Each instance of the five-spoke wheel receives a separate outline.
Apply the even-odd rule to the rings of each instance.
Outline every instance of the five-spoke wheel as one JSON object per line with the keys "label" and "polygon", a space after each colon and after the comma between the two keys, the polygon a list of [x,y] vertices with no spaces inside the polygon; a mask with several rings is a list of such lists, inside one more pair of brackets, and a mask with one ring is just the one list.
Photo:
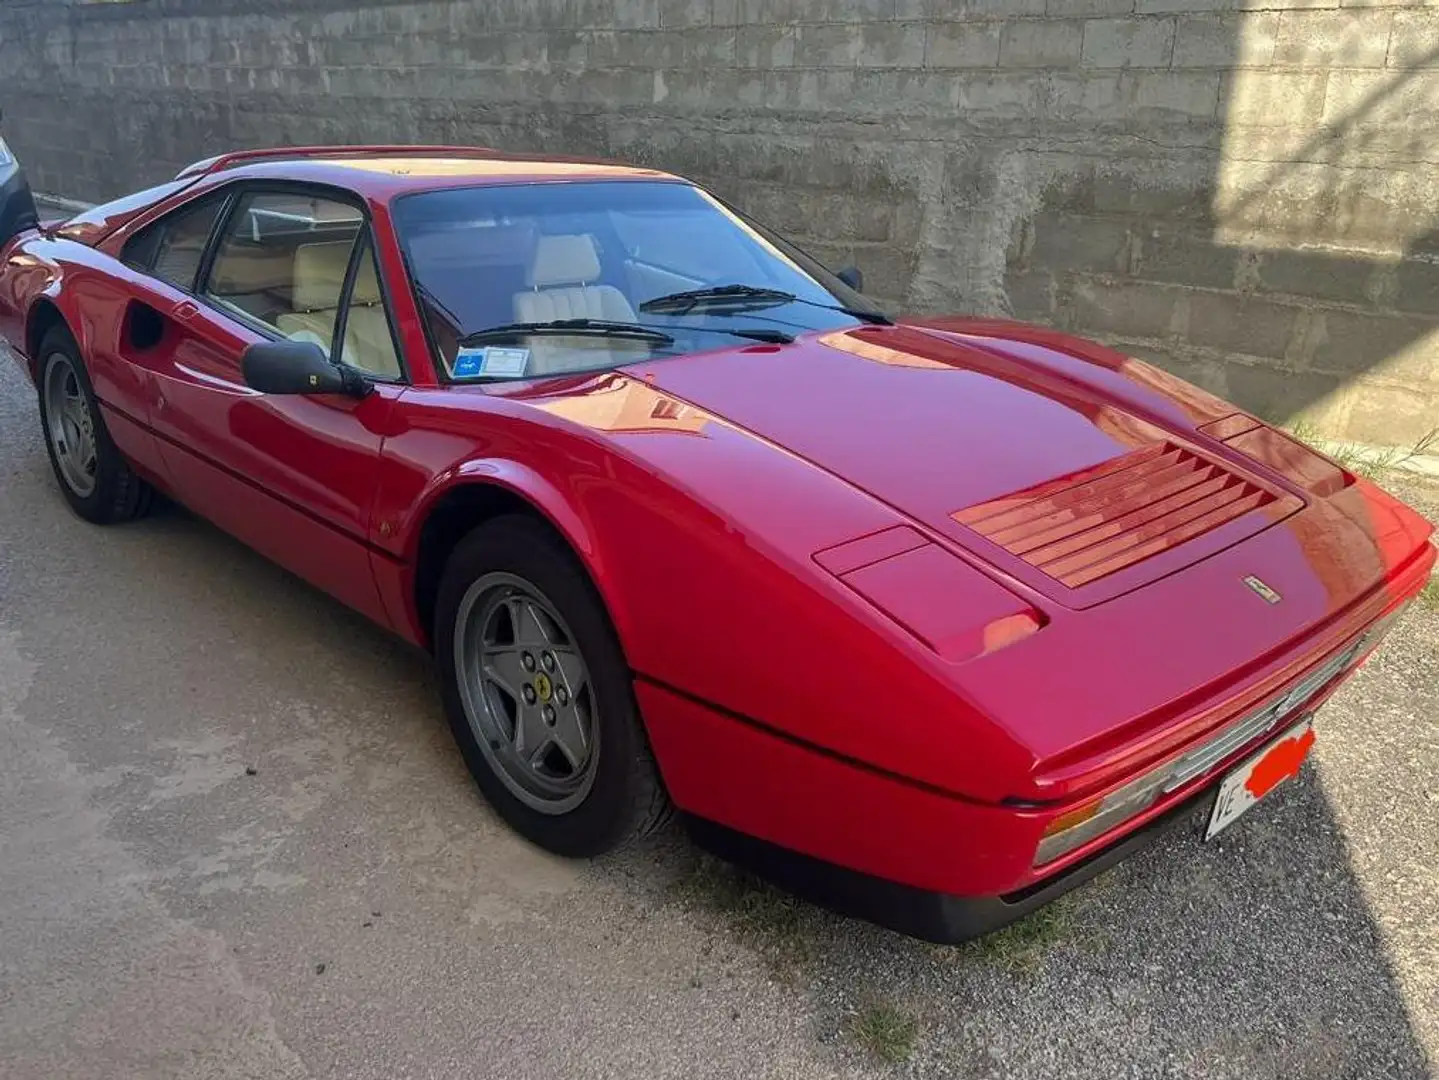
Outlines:
{"label": "five-spoke wheel", "polygon": [[449,723],[478,786],[502,816],[528,839],[563,855],[591,855],[610,850],[656,827],[669,807],[635,703],[629,667],[600,596],[576,556],[554,529],[530,514],[512,514],[488,520],[462,539],[451,554],[440,581],[434,611],[434,646]]}
{"label": "five-spoke wheel", "polygon": [[65,352],[55,351],[45,358],[42,397],[50,442],[60,479],[80,498],[88,497],[94,492],[97,457],[93,416],[80,384],[73,361]]}
{"label": "five-spoke wheel", "polygon": [[99,525],[128,520],[142,515],[151,503],[153,491],[134,471],[111,437],[92,388],[80,348],[65,326],[59,324],[46,332],[37,355],[41,358],[37,373],[40,413],[46,446],[61,492],[78,515]]}
{"label": "five-spoke wheel", "polygon": [[463,626],[455,641],[456,665],[462,674],[461,689],[468,721],[486,758],[516,797],[539,813],[561,814],[581,803],[589,791],[597,760],[595,710],[586,662],[562,616],[534,585],[512,574],[497,572],[484,575],[469,587],[457,615]]}

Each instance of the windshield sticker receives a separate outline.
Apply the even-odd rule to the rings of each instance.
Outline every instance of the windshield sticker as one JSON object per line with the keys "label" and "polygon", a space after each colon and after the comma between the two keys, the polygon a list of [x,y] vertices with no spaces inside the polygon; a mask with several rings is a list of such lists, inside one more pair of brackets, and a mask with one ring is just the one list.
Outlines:
{"label": "windshield sticker", "polygon": [[529,349],[508,347],[462,347],[457,352],[453,367],[453,377],[460,378],[483,376],[513,377],[524,375],[529,357]]}
{"label": "windshield sticker", "polygon": [[484,349],[480,367],[481,374],[499,376],[520,376],[524,374],[529,360],[529,350],[525,348],[503,347],[489,347]]}
{"label": "windshield sticker", "polygon": [[486,350],[482,348],[459,348],[453,366],[453,374],[455,378],[472,377],[480,374],[481,363],[484,357]]}

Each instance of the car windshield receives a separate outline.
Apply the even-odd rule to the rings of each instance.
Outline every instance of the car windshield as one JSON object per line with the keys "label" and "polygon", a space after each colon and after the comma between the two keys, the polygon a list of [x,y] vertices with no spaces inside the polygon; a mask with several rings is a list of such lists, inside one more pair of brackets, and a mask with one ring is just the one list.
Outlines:
{"label": "car windshield", "polygon": [[[797,248],[743,218],[709,194],[685,182],[628,180],[480,186],[417,193],[396,199],[392,214],[445,375],[455,380],[527,378],[602,370],[633,362],[746,343],[742,335],[769,332],[778,340],[805,331],[843,328],[879,313],[873,304]],[[552,325],[527,335],[522,327],[575,320],[590,324],[572,334]],[[675,296],[716,289],[717,295]]]}

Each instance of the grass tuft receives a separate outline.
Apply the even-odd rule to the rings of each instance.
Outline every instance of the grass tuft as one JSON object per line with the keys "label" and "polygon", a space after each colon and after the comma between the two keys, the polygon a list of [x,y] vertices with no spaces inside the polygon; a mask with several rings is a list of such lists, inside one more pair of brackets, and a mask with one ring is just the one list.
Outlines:
{"label": "grass tuft", "polygon": [[1027,916],[997,931],[975,940],[969,947],[988,960],[1011,971],[1032,972],[1037,969],[1044,954],[1054,946],[1070,937],[1074,927],[1072,901],[1062,898],[1035,910]]}
{"label": "grass tuft", "polygon": [[1368,453],[1351,444],[1328,443],[1323,439],[1317,426],[1306,420],[1300,420],[1288,426],[1289,433],[1298,440],[1313,445],[1324,443],[1324,453],[1346,470],[1378,483],[1387,472],[1410,461],[1439,449],[1439,427],[1432,429],[1408,448],[1390,447]]}
{"label": "grass tuft", "polygon": [[810,922],[811,914],[805,903],[749,874],[710,856],[700,856],[693,868],[674,885],[674,893],[689,906],[710,911],[723,917],[736,937],[759,954],[779,979],[791,983],[811,958]]}
{"label": "grass tuft", "polygon": [[896,1064],[908,1060],[913,1053],[919,1032],[918,1019],[891,1004],[881,1002],[870,1005],[856,1016],[851,1026],[851,1033],[857,1042],[883,1061]]}
{"label": "grass tuft", "polygon": [[1431,578],[1419,595],[1420,604],[1434,611],[1439,611],[1439,576]]}

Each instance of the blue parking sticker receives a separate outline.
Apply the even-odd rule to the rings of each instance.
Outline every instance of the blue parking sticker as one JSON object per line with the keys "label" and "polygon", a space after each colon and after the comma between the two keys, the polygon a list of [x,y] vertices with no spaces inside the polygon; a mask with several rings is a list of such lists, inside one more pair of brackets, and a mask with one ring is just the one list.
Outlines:
{"label": "blue parking sticker", "polygon": [[482,348],[460,348],[457,353],[453,366],[453,375],[457,378],[472,377],[480,374],[481,366],[486,350]]}
{"label": "blue parking sticker", "polygon": [[485,347],[481,348],[459,348],[452,369],[454,378],[484,376],[516,377],[525,375],[530,350],[522,348]]}

